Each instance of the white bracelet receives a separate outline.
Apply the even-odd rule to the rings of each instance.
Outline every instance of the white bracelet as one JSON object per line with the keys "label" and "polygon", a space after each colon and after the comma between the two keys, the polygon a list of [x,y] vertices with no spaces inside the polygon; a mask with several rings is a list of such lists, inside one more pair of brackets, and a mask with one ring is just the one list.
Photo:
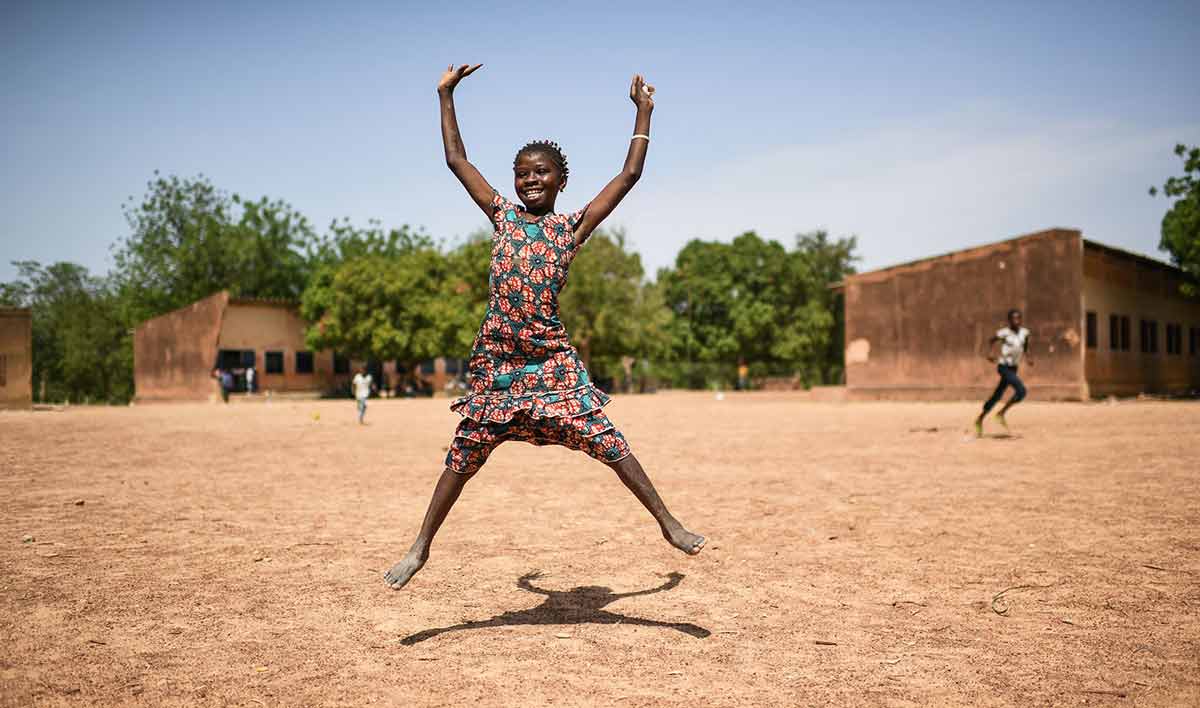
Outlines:
{"label": "white bracelet", "polygon": [[646,140],[648,144],[650,141],[650,136],[643,134],[634,134],[631,138],[631,140],[640,138]]}

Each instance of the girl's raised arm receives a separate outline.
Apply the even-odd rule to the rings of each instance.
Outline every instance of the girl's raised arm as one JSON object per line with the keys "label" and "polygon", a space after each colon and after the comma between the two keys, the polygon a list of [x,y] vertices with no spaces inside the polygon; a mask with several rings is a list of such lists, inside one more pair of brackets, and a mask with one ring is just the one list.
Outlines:
{"label": "girl's raised arm", "polygon": [[636,114],[634,131],[622,171],[608,183],[589,204],[575,230],[576,245],[581,244],[602,221],[610,214],[637,182],[641,175],[648,147],[650,122],[654,104],[653,97],[654,89],[640,74],[633,77],[630,90],[630,98],[636,106]]}
{"label": "girl's raised arm", "polygon": [[457,66],[450,65],[438,83],[438,90],[441,118],[441,128],[447,165],[464,186],[473,200],[490,219],[492,213],[492,199],[494,190],[473,164],[468,161],[458,125],[453,98],[453,90],[461,80],[478,70],[482,64]]}

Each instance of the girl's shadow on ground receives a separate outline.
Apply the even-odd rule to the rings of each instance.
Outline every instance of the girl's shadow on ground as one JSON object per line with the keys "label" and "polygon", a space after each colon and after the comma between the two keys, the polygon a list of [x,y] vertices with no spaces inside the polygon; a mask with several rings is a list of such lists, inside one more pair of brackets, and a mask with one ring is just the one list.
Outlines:
{"label": "girl's shadow on ground", "polygon": [[542,604],[531,609],[506,612],[486,620],[470,621],[447,627],[426,629],[406,637],[399,642],[404,645],[412,645],[444,633],[493,627],[527,625],[612,624],[623,624],[674,629],[697,638],[706,638],[712,633],[708,630],[692,623],[673,623],[622,615],[604,610],[606,606],[619,599],[662,592],[677,587],[685,576],[674,572],[668,576],[669,580],[656,588],[624,593],[614,593],[609,587],[595,586],[580,586],[567,591],[546,590],[533,585],[532,581],[540,579],[542,574],[536,571],[520,576],[516,586],[526,591],[547,596]]}

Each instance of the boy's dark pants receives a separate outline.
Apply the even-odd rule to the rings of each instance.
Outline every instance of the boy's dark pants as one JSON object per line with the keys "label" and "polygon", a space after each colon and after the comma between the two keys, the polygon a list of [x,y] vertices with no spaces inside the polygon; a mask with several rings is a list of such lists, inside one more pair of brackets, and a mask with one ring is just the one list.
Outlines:
{"label": "boy's dark pants", "polygon": [[988,413],[1002,398],[1006,388],[1010,386],[1015,390],[1011,402],[1016,403],[1024,399],[1026,395],[1026,388],[1017,374],[1018,367],[1001,364],[996,367],[1000,376],[1000,380],[993,394],[985,403],[983,407],[984,414]]}

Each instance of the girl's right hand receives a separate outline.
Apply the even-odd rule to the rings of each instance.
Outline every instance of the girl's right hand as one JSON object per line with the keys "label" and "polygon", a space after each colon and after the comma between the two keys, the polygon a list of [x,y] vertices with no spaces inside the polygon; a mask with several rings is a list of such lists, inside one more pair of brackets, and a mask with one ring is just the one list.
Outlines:
{"label": "girl's right hand", "polygon": [[457,67],[451,64],[441,78],[438,85],[438,92],[451,92],[462,79],[473,73],[482,66],[482,64],[470,65],[465,64]]}
{"label": "girl's right hand", "polygon": [[630,90],[630,99],[640,109],[653,109],[654,105],[653,95],[656,89],[651,85],[646,83],[642,75],[638,74],[633,77]]}

